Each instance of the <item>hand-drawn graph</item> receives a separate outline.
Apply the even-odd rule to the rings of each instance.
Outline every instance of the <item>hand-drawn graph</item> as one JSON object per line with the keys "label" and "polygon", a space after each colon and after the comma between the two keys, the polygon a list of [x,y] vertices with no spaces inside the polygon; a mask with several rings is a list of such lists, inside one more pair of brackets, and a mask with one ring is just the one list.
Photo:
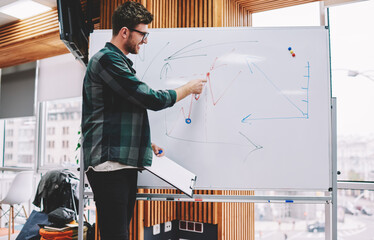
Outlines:
{"label": "hand-drawn graph", "polygon": [[[195,95],[183,100],[172,109],[165,111],[165,135],[171,138],[183,141],[189,141],[197,143],[219,143],[246,146],[248,154],[265,147],[255,141],[254,137],[244,133],[243,129],[252,127],[252,122],[266,120],[309,119],[309,114],[308,110],[309,100],[308,96],[310,76],[310,64],[308,60],[306,66],[302,66],[302,70],[306,70],[299,77],[300,81],[294,83],[286,88],[278,86],[284,76],[282,75],[277,76],[278,82],[268,75],[262,68],[263,59],[248,52],[242,52],[242,48],[249,48],[253,45],[260,44],[257,40],[250,41],[228,42],[207,44],[202,39],[186,44],[167,56],[168,48],[172,47],[169,42],[164,44],[155,56],[150,56],[151,60],[145,70],[142,78],[147,77],[146,73],[151,69],[155,62],[163,62],[159,76],[160,82],[186,82],[191,79],[198,78],[205,78],[207,82],[201,95]],[[237,109],[223,115],[238,115],[228,120],[223,116],[221,110],[215,110],[223,100]],[[243,86],[264,92],[262,99],[252,97],[243,93]],[[228,124],[235,127],[229,132],[222,131],[221,137],[211,133],[216,130],[210,126],[214,125],[223,127]],[[203,58],[204,64],[198,69],[183,68],[183,65],[188,65],[195,60],[202,61]],[[253,102],[260,101],[262,109],[254,107],[245,110],[247,106],[241,106],[244,101]],[[263,102],[268,102],[270,106],[264,109]],[[294,69],[290,68],[288,75],[292,75]],[[286,90],[297,92],[297,94],[291,94]],[[243,126],[238,125],[234,122],[240,122]]]}
{"label": "hand-drawn graph", "polygon": [[[250,68],[252,75],[253,73],[252,68],[249,67],[252,66],[260,72],[265,80],[274,88],[276,94],[282,97],[285,101],[289,103],[289,105],[296,109],[300,114],[283,111],[285,112],[280,115],[274,115],[270,114],[267,116],[259,116],[253,113],[251,113],[244,117],[240,122],[245,123],[255,120],[260,120],[283,119],[296,119],[294,118],[309,119],[309,91],[310,69],[310,65],[308,61],[305,67],[307,71],[303,77],[305,80],[305,85],[299,88],[306,93],[300,95],[304,97],[300,100],[296,101],[292,99],[284,93],[282,91],[279,87],[275,85],[273,81],[254,63],[248,63],[248,67]],[[284,104],[287,105],[287,103]]]}

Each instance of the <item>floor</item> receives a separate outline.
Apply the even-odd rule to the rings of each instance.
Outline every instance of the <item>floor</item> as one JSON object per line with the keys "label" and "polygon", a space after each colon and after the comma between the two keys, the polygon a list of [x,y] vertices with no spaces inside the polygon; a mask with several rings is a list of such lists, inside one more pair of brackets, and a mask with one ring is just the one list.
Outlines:
{"label": "floor", "polygon": [[[0,240],[8,240],[8,235],[4,235],[6,236],[0,236]],[[11,240],[15,240],[18,234],[19,233],[14,233],[16,234],[11,235]]]}
{"label": "floor", "polygon": [[[0,240],[7,240],[8,238],[8,228],[0,228]],[[19,231],[11,235],[11,239],[14,240],[12,239],[16,239],[17,236],[19,232]]]}

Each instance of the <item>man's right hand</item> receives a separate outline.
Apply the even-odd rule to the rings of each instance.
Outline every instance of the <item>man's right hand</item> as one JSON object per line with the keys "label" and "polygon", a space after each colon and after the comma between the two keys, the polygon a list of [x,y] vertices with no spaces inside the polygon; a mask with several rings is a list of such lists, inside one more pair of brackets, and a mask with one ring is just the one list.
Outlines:
{"label": "man's right hand", "polygon": [[205,79],[195,79],[188,82],[188,83],[176,89],[175,90],[177,94],[177,102],[181,100],[191,94],[201,94],[201,93],[203,90],[204,84],[208,81]]}
{"label": "man's right hand", "polygon": [[187,84],[188,88],[189,87],[191,95],[192,94],[201,94],[204,86],[207,81],[206,79],[196,79],[189,81]]}

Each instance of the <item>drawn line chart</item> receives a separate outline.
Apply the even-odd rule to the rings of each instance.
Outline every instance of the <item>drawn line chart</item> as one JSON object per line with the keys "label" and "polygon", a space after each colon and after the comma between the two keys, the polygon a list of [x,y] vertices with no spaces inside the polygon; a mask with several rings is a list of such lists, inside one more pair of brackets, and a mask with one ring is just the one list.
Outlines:
{"label": "drawn line chart", "polygon": [[[216,106],[221,99],[225,96],[227,92],[235,81],[237,80],[242,71],[239,71],[236,76],[233,77],[229,82],[229,83],[224,90],[219,96],[215,96],[213,90],[213,85],[211,75],[212,71],[213,72],[218,68],[226,66],[227,68],[227,64],[217,65],[216,64],[218,58],[215,58],[215,59],[211,66],[209,71],[205,74],[205,78],[207,81],[207,86],[206,84],[202,92],[210,90],[209,91],[210,95],[213,106]],[[184,107],[180,107],[179,113],[176,120],[170,131],[167,131],[167,135],[170,136],[172,133],[177,124],[176,123],[181,120],[179,120],[181,115],[185,121],[187,125],[192,123],[191,114],[193,106],[193,103],[199,101],[201,95],[191,95],[190,100],[189,108],[188,111],[185,111]],[[187,112],[188,114],[185,113]]]}
{"label": "drawn line chart", "polygon": [[[253,121],[269,120],[274,119],[282,120],[289,119],[309,119],[309,96],[310,70],[311,66],[308,60],[305,66],[305,74],[301,75],[299,83],[303,96],[301,100],[285,93],[283,87],[278,85],[279,79],[273,80],[274,76],[270,76],[263,68],[260,57],[250,54],[246,57],[238,59],[242,67],[233,69],[228,62],[223,60],[223,56],[235,53],[238,44],[256,44],[260,41],[247,41],[227,42],[205,45],[203,40],[197,40],[186,44],[178,49],[164,56],[168,49],[175,47],[169,42],[162,45],[150,59],[148,56],[148,64],[141,78],[145,78],[150,69],[154,63],[160,60],[164,62],[159,72],[159,79],[163,82],[167,82],[170,78],[181,83],[193,78],[203,78],[207,81],[201,94],[197,95],[191,95],[188,99],[182,100],[184,103],[175,110],[165,112],[165,135],[170,138],[184,141],[200,143],[219,143],[236,145],[248,147],[248,152],[245,158],[246,160],[250,154],[265,147],[258,143],[254,138],[240,130],[232,133],[237,135],[236,140],[241,139],[240,143],[234,142],[217,141],[213,138],[208,138],[208,135],[212,130],[207,131],[212,119],[211,113],[226,97],[235,98],[235,93],[229,90],[235,85],[235,90],[240,86],[235,83],[244,81],[251,82],[255,81],[272,90],[272,94],[278,96],[284,100],[279,104],[288,105],[287,109],[295,109],[284,116],[272,111],[258,113],[254,110],[237,119],[238,122],[249,127]],[[202,71],[188,74],[179,74],[188,71],[180,71],[180,65],[183,64],[183,58],[187,61],[193,61],[193,59],[211,59],[211,63],[207,67],[206,71]],[[225,77],[224,81],[218,83],[216,78],[220,78],[219,74],[227,69],[230,70],[231,77]],[[214,57],[211,55],[215,47],[221,51]],[[199,111],[204,111],[199,116],[198,122],[195,116]],[[185,136],[182,134],[191,134],[192,129],[195,135]],[[235,46],[235,48],[227,49],[227,46]],[[226,52],[220,50],[225,46]],[[198,60],[198,62],[204,62],[204,60]],[[201,126],[196,129],[197,124]],[[192,111],[196,108],[200,110]],[[178,129],[178,133],[174,132]]]}
{"label": "drawn line chart", "polygon": [[271,86],[276,90],[277,94],[281,95],[288,103],[296,109],[297,109],[300,114],[297,117],[296,115],[287,117],[276,116],[268,117],[255,117],[255,114],[251,113],[245,116],[241,121],[243,123],[247,123],[254,120],[259,120],[282,119],[308,119],[309,117],[309,92],[310,72],[310,64],[308,60],[306,67],[307,69],[307,74],[303,76],[306,80],[306,85],[305,87],[301,87],[301,90],[305,91],[305,99],[300,100],[306,104],[306,111],[302,110],[302,107],[300,107],[300,102],[299,104],[295,103],[295,101],[290,99],[287,95],[283,93],[282,89],[279,88],[256,63],[248,63],[248,67],[249,67],[251,73],[253,74],[253,69],[252,71],[251,64],[255,69],[259,70],[258,71]]}

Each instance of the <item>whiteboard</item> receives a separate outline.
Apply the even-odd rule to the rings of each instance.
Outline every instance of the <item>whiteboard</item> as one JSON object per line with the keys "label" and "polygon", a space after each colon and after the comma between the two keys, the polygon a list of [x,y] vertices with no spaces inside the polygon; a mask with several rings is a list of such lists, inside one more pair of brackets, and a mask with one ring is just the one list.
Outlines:
{"label": "whiteboard", "polygon": [[[152,166],[145,167],[146,170],[159,178],[165,182],[166,182],[180,190],[184,193],[191,197],[193,196],[193,191],[197,177],[195,174],[182,167],[176,163],[165,156],[159,157],[153,154]],[[146,177],[145,173],[142,172],[142,178]]]}
{"label": "whiteboard", "polygon": [[[165,155],[197,175],[196,189],[280,189],[327,190],[330,185],[331,128],[329,47],[328,32],[324,27],[295,27],[293,28],[196,28],[174,29],[151,29],[147,44],[142,46],[139,55],[128,55],[133,61],[139,79],[145,82],[155,89],[173,89],[195,78],[206,78],[207,82],[201,95],[188,97],[177,103],[171,108],[156,112],[149,111],[152,137],[152,141],[165,149]],[[96,31],[91,35],[90,54],[95,53],[102,48],[111,37],[111,30]],[[142,186],[161,187],[168,185],[152,176],[140,176],[138,184]]]}

